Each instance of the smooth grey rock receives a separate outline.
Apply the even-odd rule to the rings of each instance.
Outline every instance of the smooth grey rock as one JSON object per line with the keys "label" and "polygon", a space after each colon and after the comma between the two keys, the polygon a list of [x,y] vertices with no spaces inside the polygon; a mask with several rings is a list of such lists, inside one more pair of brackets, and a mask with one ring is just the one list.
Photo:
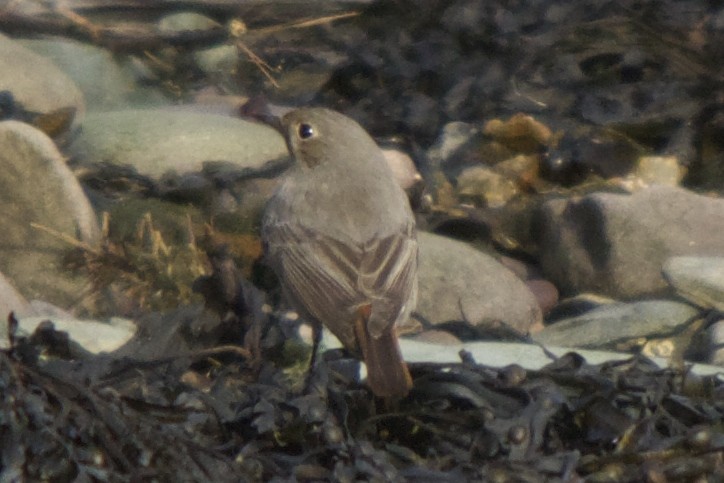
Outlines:
{"label": "smooth grey rock", "polygon": [[261,170],[271,162],[288,157],[287,148],[281,135],[273,129],[263,125],[225,116],[184,111],[152,109],[148,110],[130,110],[89,114],[82,126],[82,130],[69,149],[76,159],[82,163],[102,162],[133,167],[142,175],[157,178],[168,172],[184,173],[200,171],[206,161],[223,161],[239,170]]}
{"label": "smooth grey rock", "polygon": [[63,258],[72,246],[69,242],[31,225],[41,226],[67,237],[95,246],[100,238],[96,217],[81,187],[50,138],[30,125],[15,121],[0,122],[0,214],[0,269],[26,298],[43,299],[64,307],[76,302],[87,282],[84,277],[72,275],[63,269]]}
{"label": "smooth grey rock", "polygon": [[430,322],[436,324],[452,321],[465,321],[474,326],[491,327],[501,321],[524,334],[542,323],[541,310],[535,298],[526,285],[507,268],[491,256],[476,249],[465,243],[431,233],[419,232],[419,288],[417,312]]}
{"label": "smooth grey rock", "polygon": [[163,103],[165,99],[160,90],[139,86],[133,73],[127,62],[119,55],[114,56],[109,50],[85,43],[65,38],[52,37],[39,39],[28,39],[17,41],[31,50],[49,59],[71,79],[83,93],[88,111],[96,111],[123,108],[132,105],[142,105],[146,106]]}
{"label": "smooth grey rock", "polygon": [[61,108],[72,107],[76,109],[76,120],[81,117],[85,110],[85,105],[82,93],[71,79],[52,62],[48,59],[24,47],[19,43],[0,33],[0,86],[0,90],[9,90],[17,101],[27,110],[40,113],[47,113]]}
{"label": "smooth grey rock", "polygon": [[724,257],[673,257],[666,261],[663,267],[664,276],[676,290],[678,294],[695,304],[705,308],[714,308],[724,313]]}
{"label": "smooth grey rock", "polygon": [[540,332],[533,335],[533,339],[545,345],[593,348],[610,348],[619,343],[638,338],[659,337],[670,335],[682,328],[699,313],[697,309],[685,303],[665,300],[656,300],[605,305],[580,316],[560,321],[548,326]]}
{"label": "smooth grey rock", "polygon": [[668,295],[672,292],[661,273],[662,264],[672,256],[694,255],[705,256],[724,256],[724,200],[695,194],[685,189],[661,186],[653,186],[630,195],[606,193],[598,193],[567,200],[552,200],[545,203],[535,222],[539,242],[541,266],[546,277],[555,283],[565,296],[587,291],[627,300],[647,296]]}

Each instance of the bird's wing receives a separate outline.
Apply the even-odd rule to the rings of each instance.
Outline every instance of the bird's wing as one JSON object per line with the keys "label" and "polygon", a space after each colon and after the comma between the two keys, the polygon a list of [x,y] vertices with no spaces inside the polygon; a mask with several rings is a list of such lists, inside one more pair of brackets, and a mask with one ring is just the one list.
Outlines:
{"label": "bird's wing", "polygon": [[372,301],[372,311],[368,324],[368,329],[373,338],[380,337],[384,331],[401,319],[406,319],[416,303],[418,250],[414,226],[411,222],[405,229],[383,238],[376,239],[365,247],[359,274],[359,285]]}
{"label": "bird's wing", "polygon": [[299,225],[292,225],[285,222],[265,223],[264,229],[266,244],[265,251],[268,260],[279,276],[285,294],[303,317],[312,319],[310,321],[324,324],[336,335],[345,346],[354,351],[357,347],[350,322],[353,316],[354,307],[360,302],[360,292],[356,289],[357,267],[362,256],[353,249],[326,237],[314,233]]}
{"label": "bird's wing", "polygon": [[348,241],[341,241],[297,225],[277,221],[266,223],[264,227],[267,256],[277,272],[281,274],[283,288],[294,304],[314,319],[325,324],[349,349],[358,350],[351,321],[357,308],[365,303],[373,305],[369,328],[372,337],[378,337],[401,316],[416,286],[417,247],[413,228],[362,244],[354,244]]}

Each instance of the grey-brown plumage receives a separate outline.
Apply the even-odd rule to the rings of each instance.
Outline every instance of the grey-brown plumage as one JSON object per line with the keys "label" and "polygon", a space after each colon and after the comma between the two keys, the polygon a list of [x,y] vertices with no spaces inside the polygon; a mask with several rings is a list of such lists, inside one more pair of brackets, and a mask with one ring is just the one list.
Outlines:
{"label": "grey-brown plumage", "polygon": [[316,325],[323,324],[335,334],[347,349],[361,356],[367,365],[368,383],[375,394],[385,397],[405,396],[411,387],[411,378],[400,353],[394,327],[407,319],[416,302],[417,284],[417,247],[414,218],[405,193],[398,185],[378,146],[359,124],[342,114],[323,108],[305,108],[288,113],[282,120],[282,130],[295,163],[268,205],[263,220],[262,233],[267,259],[279,277],[286,296],[303,317]]}

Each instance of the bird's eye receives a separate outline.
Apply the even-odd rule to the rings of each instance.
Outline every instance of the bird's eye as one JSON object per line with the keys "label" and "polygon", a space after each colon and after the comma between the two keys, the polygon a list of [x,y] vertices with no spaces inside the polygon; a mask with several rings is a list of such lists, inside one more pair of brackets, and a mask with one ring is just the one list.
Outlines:
{"label": "bird's eye", "polygon": [[315,131],[311,125],[306,123],[303,123],[299,125],[298,130],[298,134],[301,139],[308,139],[315,135]]}

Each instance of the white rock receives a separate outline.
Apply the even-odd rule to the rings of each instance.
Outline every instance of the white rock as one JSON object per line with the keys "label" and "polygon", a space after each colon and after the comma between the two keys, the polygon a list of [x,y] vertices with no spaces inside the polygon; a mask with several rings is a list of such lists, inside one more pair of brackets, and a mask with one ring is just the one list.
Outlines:
{"label": "white rock", "polygon": [[[495,367],[502,367],[512,364],[517,364],[528,370],[536,370],[552,362],[540,347],[531,344],[498,342],[478,342],[453,345],[440,345],[403,339],[400,344],[403,356],[407,362],[419,362],[452,363],[460,362],[460,351],[465,350],[471,353],[474,359],[478,363]],[[551,352],[559,357],[569,352],[576,352],[585,358],[589,364],[599,364],[609,361],[630,359],[633,355],[624,353],[605,351],[576,349],[568,347],[545,347]],[[693,364],[692,369],[694,373],[701,375],[712,375],[719,374],[722,379],[722,367],[703,364]],[[654,361],[662,368],[668,367],[668,360],[654,357]]]}
{"label": "white rock", "polygon": [[[69,338],[89,352],[96,354],[103,352],[111,352],[119,348],[129,341],[136,332],[137,328],[134,322],[128,319],[114,318],[107,322],[88,320],[53,318],[43,317],[24,317],[18,319],[19,325],[17,335],[22,336],[30,336],[42,322],[49,320],[53,323],[55,330],[68,333]],[[0,348],[7,348],[7,337],[1,333],[6,332],[6,327],[0,325]]]}

